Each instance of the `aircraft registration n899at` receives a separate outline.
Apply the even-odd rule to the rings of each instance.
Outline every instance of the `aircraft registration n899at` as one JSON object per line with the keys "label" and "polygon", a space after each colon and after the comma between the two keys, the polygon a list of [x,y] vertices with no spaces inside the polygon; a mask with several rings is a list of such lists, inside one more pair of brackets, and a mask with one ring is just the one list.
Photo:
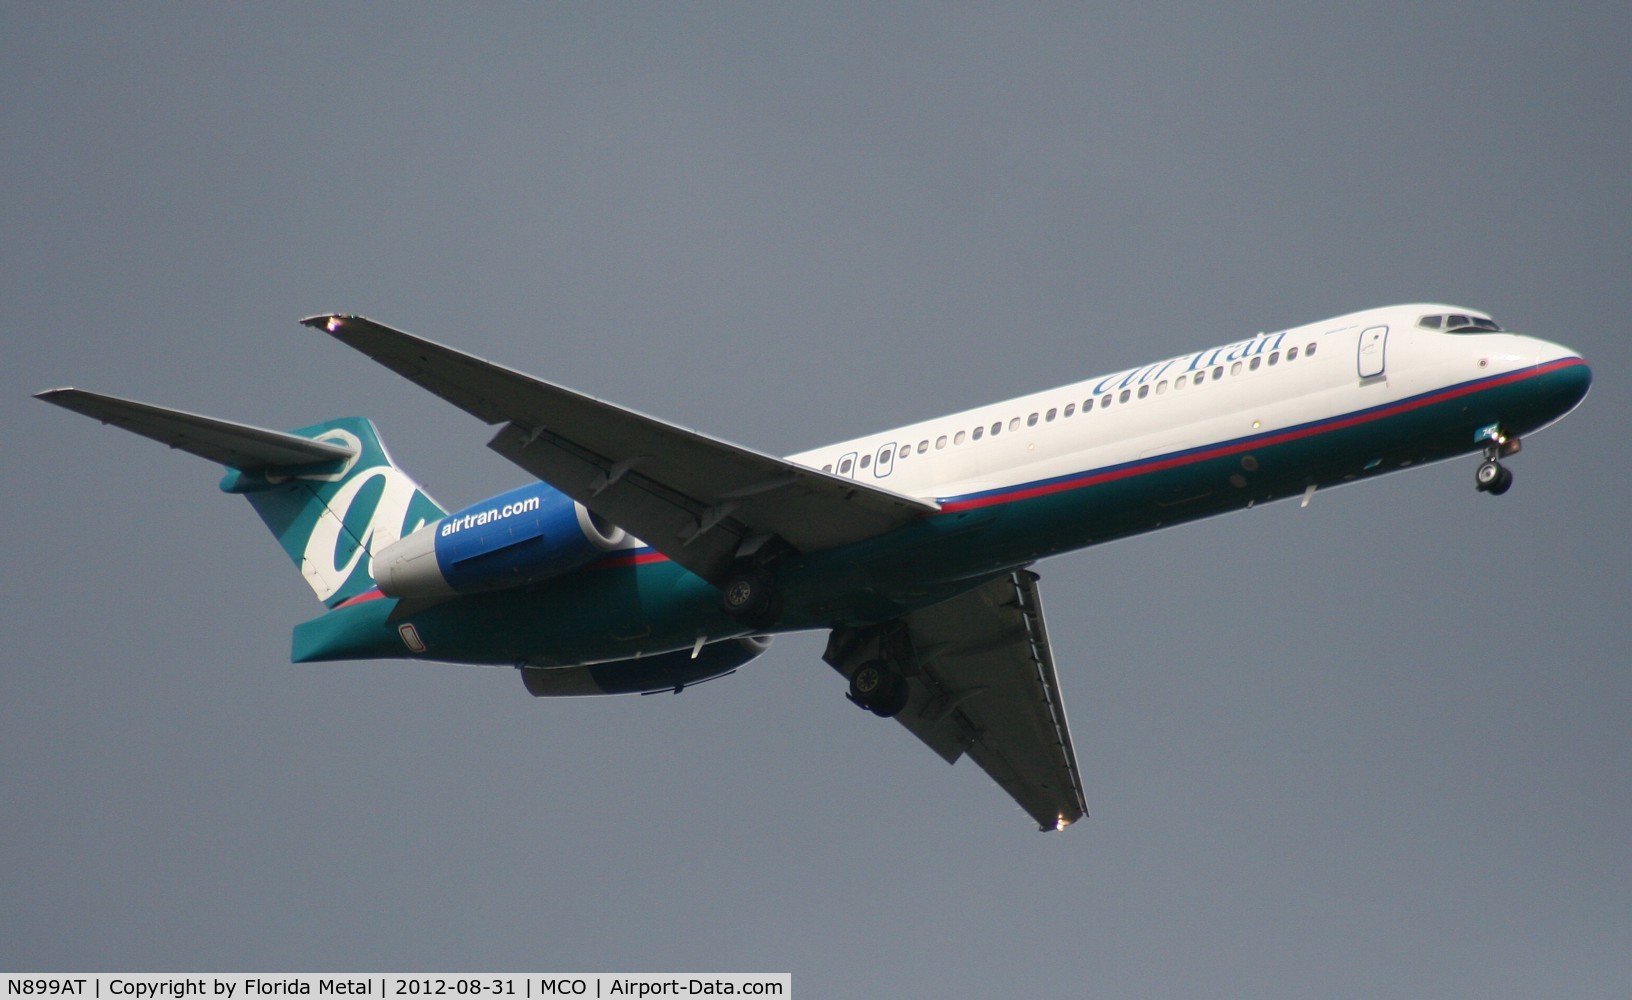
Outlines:
{"label": "aircraft registration n899at", "polygon": [[1043,830],[1059,830],[1087,813],[1033,563],[1050,555],[1285,498],[1462,455],[1477,455],[1475,488],[1499,496],[1513,483],[1505,464],[1525,436],[1568,414],[1588,393],[1591,370],[1571,349],[1504,330],[1487,314],[1448,305],[1416,304],[1374,309],[1247,339],[779,459],[664,422],[353,315],[326,314],[303,320],[500,430],[488,444],[537,480],[451,514],[392,463],[369,420],[343,417],[284,433],[65,387],[38,397],[227,466],[220,488],[247,498],[327,609],[293,631],[293,661],[405,658],[515,666],[535,697],[675,691],[731,672],[764,652],[777,632],[820,629],[829,633],[824,659],[841,675],[856,706],[896,720],[949,763],[970,755]]}

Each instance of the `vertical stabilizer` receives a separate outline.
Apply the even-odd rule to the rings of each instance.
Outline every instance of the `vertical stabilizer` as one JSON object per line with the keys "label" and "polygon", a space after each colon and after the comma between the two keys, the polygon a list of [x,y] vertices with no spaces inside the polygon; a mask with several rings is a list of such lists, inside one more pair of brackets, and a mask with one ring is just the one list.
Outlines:
{"label": "vertical stabilizer", "polygon": [[294,431],[297,436],[344,447],[352,452],[349,458],[316,466],[269,468],[252,473],[231,470],[221,484],[224,491],[244,493],[321,601],[332,608],[373,589],[372,556],[400,538],[447,513],[390,460],[371,421],[354,417],[336,419]]}

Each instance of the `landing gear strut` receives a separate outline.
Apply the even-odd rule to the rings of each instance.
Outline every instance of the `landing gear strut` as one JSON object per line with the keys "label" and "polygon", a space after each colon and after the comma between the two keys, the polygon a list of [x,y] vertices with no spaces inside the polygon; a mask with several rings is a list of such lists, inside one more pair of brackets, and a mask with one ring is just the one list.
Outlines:
{"label": "landing gear strut", "polygon": [[1512,487],[1513,475],[1499,460],[1517,453],[1522,446],[1519,437],[1509,437],[1495,426],[1481,430],[1481,437],[1485,442],[1483,460],[1476,471],[1476,490],[1498,496],[1504,494]]}

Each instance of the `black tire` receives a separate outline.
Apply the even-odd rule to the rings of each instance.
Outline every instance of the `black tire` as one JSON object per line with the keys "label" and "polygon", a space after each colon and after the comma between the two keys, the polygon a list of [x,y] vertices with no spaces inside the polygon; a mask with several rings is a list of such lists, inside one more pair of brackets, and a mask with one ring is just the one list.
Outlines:
{"label": "black tire", "polygon": [[1505,492],[1506,487],[1502,485],[1504,478],[1509,486],[1511,485],[1511,474],[1496,461],[1486,461],[1480,465],[1476,471],[1476,489],[1482,492],[1491,492],[1496,493]]}
{"label": "black tire", "polygon": [[766,627],[775,622],[781,610],[780,594],[773,580],[763,571],[750,566],[735,571],[727,578],[721,592],[721,609],[732,619],[757,627]]}
{"label": "black tire", "polygon": [[875,660],[865,662],[858,666],[850,679],[850,693],[859,702],[866,704],[889,689],[891,672],[883,661]]}
{"label": "black tire", "polygon": [[861,663],[850,678],[850,697],[853,702],[878,716],[887,718],[897,715],[906,705],[910,690],[905,678],[891,669],[883,660],[874,660]]}
{"label": "black tire", "polygon": [[1511,488],[1513,481],[1513,473],[1505,467],[1501,467],[1499,476],[1496,482],[1488,487],[1488,492],[1493,496],[1500,496],[1506,493]]}

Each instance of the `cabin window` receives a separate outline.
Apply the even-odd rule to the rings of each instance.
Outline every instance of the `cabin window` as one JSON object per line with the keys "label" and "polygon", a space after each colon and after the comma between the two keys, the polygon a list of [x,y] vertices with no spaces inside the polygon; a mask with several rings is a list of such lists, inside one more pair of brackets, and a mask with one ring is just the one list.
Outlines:
{"label": "cabin window", "polygon": [[901,447],[898,457],[902,459],[908,458],[911,453],[911,445],[908,444]]}
{"label": "cabin window", "polygon": [[1141,385],[1138,390],[1138,398],[1142,399],[1147,398],[1150,392],[1150,385]]}
{"label": "cabin window", "polygon": [[871,454],[863,454],[859,460],[859,468],[866,469],[870,466],[872,457]]}
{"label": "cabin window", "polygon": [[1249,363],[1249,370],[1256,370],[1261,366],[1262,358],[1258,356],[1254,356]]}
{"label": "cabin window", "polygon": [[1157,395],[1163,394],[1167,391],[1168,385],[1167,380],[1162,380],[1157,385],[1155,390]]}
{"label": "cabin window", "polygon": [[965,431],[959,430],[955,435],[953,439],[953,445],[960,445],[965,442],[966,435]]}
{"label": "cabin window", "polygon": [[1305,347],[1305,355],[1308,357],[1312,357],[1316,352],[1317,344],[1311,343]]}
{"label": "cabin window", "polygon": [[944,449],[947,443],[948,439],[946,435],[941,435],[936,440],[935,447],[938,451]]}
{"label": "cabin window", "polygon": [[822,467],[822,471],[825,473],[831,473],[833,470],[833,464],[827,464]]}
{"label": "cabin window", "polygon": [[1068,403],[1064,408],[1062,416],[1065,418],[1069,418],[1075,413],[1076,404],[1074,403]]}
{"label": "cabin window", "polygon": [[1212,370],[1212,380],[1218,380],[1222,378],[1225,370],[1223,366],[1218,366]]}
{"label": "cabin window", "polygon": [[1028,427],[1034,426],[1038,423],[1039,413],[1034,412],[1029,415],[1026,422]]}
{"label": "cabin window", "polygon": [[1054,408],[1051,408],[1045,412],[1045,422],[1051,422],[1055,420],[1058,411]]}
{"label": "cabin window", "polygon": [[1009,426],[1008,428],[1011,433],[1017,431],[1020,425],[1020,417],[1013,417],[1009,422]]}
{"label": "cabin window", "polygon": [[917,448],[917,452],[921,454],[926,453],[929,447],[929,441],[926,439],[919,442]]}
{"label": "cabin window", "polygon": [[1295,360],[1298,356],[1299,348],[1295,346],[1288,349],[1287,354],[1287,359],[1289,362]]}
{"label": "cabin window", "polygon": [[1199,371],[1195,373],[1193,380],[1194,384],[1199,385],[1204,382],[1206,375],[1206,371]]}
{"label": "cabin window", "polygon": [[1002,429],[1002,422],[994,422],[990,429],[990,434],[993,436],[1000,434]]}
{"label": "cabin window", "polygon": [[[1178,392],[1188,381],[1187,377],[1182,375],[1174,380],[1173,389]],[[1160,386],[1157,391],[1161,391]]]}
{"label": "cabin window", "polygon": [[1112,402],[1112,397],[1109,393],[1100,398],[1100,406],[1102,409],[1110,406]]}
{"label": "cabin window", "polygon": [[847,458],[842,460],[839,466],[839,475],[848,475],[852,468],[853,459]]}
{"label": "cabin window", "polygon": [[1238,375],[1242,371],[1243,363],[1240,361],[1236,361],[1231,365],[1230,372],[1231,376]]}
{"label": "cabin window", "polygon": [[1130,399],[1132,392],[1130,389],[1123,389],[1118,396],[1118,401],[1124,403]]}
{"label": "cabin window", "polygon": [[984,430],[984,426],[976,426],[971,433],[972,440],[979,441],[983,436]]}
{"label": "cabin window", "polygon": [[1279,352],[1277,351],[1270,354],[1268,360],[1268,365],[1273,366],[1279,362]]}

